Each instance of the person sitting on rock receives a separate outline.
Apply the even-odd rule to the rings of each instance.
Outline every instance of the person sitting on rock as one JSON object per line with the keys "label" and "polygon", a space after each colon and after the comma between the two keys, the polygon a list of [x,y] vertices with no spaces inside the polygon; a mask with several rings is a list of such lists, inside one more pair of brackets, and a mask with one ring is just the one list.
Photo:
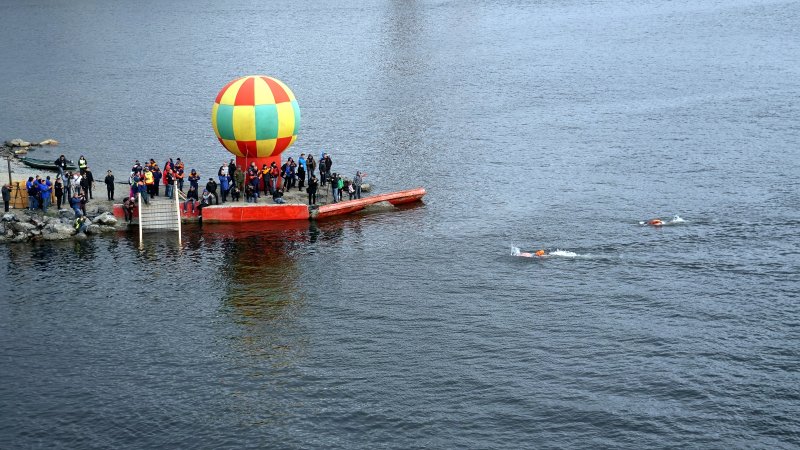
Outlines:
{"label": "person sitting on rock", "polygon": [[86,232],[87,225],[85,216],[80,216],[75,218],[74,225],[77,234],[84,233]]}

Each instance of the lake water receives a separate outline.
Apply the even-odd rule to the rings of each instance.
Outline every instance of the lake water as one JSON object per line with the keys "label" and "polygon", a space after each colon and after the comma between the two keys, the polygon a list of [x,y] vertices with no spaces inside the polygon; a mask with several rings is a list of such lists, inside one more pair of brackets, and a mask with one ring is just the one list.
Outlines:
{"label": "lake water", "polygon": [[[207,175],[229,156],[214,138],[209,115],[216,92],[230,80],[249,73],[276,76],[293,89],[304,115],[299,140],[285,154],[332,152],[335,172],[367,171],[378,193],[422,185],[430,191],[423,203],[392,212],[318,223],[188,227],[179,246],[174,235],[148,235],[141,249],[135,232],[77,242],[2,246],[0,258],[0,448],[349,448],[728,447],[795,448],[800,444],[800,102],[800,3],[793,1],[497,1],[107,1],[7,0],[1,4],[0,138],[59,139],[61,147],[36,150],[37,157],[86,155],[96,172],[126,170],[133,159],[180,157]],[[513,258],[511,247],[562,253],[543,259]],[[684,222],[659,228],[640,226],[639,220],[678,215]]]}

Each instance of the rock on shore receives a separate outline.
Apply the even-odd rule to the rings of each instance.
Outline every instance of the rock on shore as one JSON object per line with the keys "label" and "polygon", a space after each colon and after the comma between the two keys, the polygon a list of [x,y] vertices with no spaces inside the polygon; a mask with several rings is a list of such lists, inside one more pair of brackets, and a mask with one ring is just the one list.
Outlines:
{"label": "rock on shore", "polygon": [[[44,240],[51,241],[56,240],[81,239],[87,237],[82,233],[78,234],[74,226],[73,213],[63,210],[56,216],[43,215],[39,212],[30,212],[26,210],[15,210],[15,211],[3,214],[0,220],[0,243],[33,241],[34,240]],[[91,219],[87,217],[85,230],[87,235],[93,235],[117,231],[118,220],[109,212],[103,212]]]}

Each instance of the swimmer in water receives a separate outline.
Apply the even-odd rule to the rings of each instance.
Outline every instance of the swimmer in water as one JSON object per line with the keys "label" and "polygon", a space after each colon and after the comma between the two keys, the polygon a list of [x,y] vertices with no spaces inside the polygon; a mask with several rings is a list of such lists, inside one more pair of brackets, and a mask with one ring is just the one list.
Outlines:
{"label": "swimmer in water", "polygon": [[525,257],[529,258],[536,257],[541,257],[546,256],[545,251],[540,249],[533,253],[527,252],[521,252],[517,249],[511,254],[514,256]]}
{"label": "swimmer in water", "polygon": [[664,224],[664,223],[661,219],[657,218],[655,218],[647,221],[646,224],[652,226],[656,226],[656,227],[665,225]]}

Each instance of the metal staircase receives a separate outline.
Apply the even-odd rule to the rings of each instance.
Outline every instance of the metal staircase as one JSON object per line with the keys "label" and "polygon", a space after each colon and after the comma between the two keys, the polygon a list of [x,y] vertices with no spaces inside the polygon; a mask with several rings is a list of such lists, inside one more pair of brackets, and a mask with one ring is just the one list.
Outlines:
{"label": "metal staircase", "polygon": [[140,232],[145,231],[181,231],[181,219],[179,205],[177,195],[174,200],[164,197],[150,197],[149,204],[145,204],[142,200],[140,195],[138,202]]}

